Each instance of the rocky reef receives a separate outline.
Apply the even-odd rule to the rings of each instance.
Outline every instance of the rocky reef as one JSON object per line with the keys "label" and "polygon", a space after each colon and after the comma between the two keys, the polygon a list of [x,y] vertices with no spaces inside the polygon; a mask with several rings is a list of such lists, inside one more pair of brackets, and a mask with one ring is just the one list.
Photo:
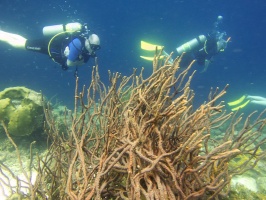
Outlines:
{"label": "rocky reef", "polygon": [[11,135],[16,136],[23,136],[32,134],[33,132],[42,128],[43,124],[44,115],[42,103],[42,94],[32,90],[25,87],[10,87],[0,92],[0,120],[5,122],[7,125],[7,129]]}

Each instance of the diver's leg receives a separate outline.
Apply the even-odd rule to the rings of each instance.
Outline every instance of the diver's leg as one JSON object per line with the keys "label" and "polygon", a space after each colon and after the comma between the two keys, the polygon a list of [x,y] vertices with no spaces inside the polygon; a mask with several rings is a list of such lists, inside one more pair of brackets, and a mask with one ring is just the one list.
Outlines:
{"label": "diver's leg", "polygon": [[6,32],[5,32],[1,30],[0,31],[0,41],[2,41],[7,43],[15,48],[24,49],[25,49],[25,44],[27,39],[19,35]]}
{"label": "diver's leg", "polygon": [[250,103],[252,103],[260,105],[266,106],[266,100],[262,101],[258,100],[251,100]]}
{"label": "diver's leg", "polygon": [[247,98],[248,99],[258,101],[265,101],[266,103],[266,98],[265,97],[257,96],[252,96],[248,95]]}

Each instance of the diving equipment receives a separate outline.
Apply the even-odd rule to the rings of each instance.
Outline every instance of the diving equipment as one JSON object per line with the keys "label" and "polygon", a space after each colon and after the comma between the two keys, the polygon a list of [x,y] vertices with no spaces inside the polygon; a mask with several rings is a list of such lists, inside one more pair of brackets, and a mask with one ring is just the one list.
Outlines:
{"label": "diving equipment", "polygon": [[248,96],[244,95],[243,96],[236,100],[231,102],[228,102],[228,105],[233,108],[231,108],[232,111],[236,111],[242,108],[243,108],[251,102],[251,100],[246,97]]}
{"label": "diving equipment", "polygon": [[98,45],[99,47],[100,43],[100,40],[98,36],[98,35],[95,34],[91,34],[88,39],[91,46],[92,45]]}
{"label": "diving equipment", "polygon": [[232,111],[236,111],[240,109],[245,107],[250,101],[251,100],[247,100],[247,101],[240,105],[231,109]]}
{"label": "diving equipment", "polygon": [[59,33],[64,32],[70,32],[81,31],[83,27],[80,23],[76,22],[72,23],[69,23],[65,25],[63,24],[57,25],[45,26],[43,29],[43,35],[46,36],[53,36]]}
{"label": "diving equipment", "polygon": [[206,37],[203,35],[201,35],[197,37],[176,48],[176,50],[178,54],[179,55],[180,55],[185,52],[189,52],[194,50],[200,46],[206,41]]}
{"label": "diving equipment", "polygon": [[234,101],[228,103],[229,106],[234,106],[243,102],[246,98],[246,96],[244,95],[242,96],[238,99]]}
{"label": "diving equipment", "polygon": [[159,50],[163,49],[163,46],[155,44],[153,44],[143,41],[141,41],[141,49],[148,51],[155,51],[156,49]]}
{"label": "diving equipment", "polygon": [[162,59],[169,58],[168,62],[172,64],[174,59],[170,58],[170,54],[169,54],[165,51],[163,50],[164,46],[159,45],[150,43],[143,41],[141,41],[141,49],[147,51],[151,51],[153,55],[156,50],[161,51],[161,50],[163,51],[161,53],[163,54],[158,57],[154,57],[154,55],[150,56],[140,56],[141,58],[149,61],[153,61],[155,58],[160,59]]}
{"label": "diving equipment", "polygon": [[[144,56],[140,56],[142,59],[150,61],[154,61],[155,57]],[[166,57],[162,55],[157,59],[163,59]]]}

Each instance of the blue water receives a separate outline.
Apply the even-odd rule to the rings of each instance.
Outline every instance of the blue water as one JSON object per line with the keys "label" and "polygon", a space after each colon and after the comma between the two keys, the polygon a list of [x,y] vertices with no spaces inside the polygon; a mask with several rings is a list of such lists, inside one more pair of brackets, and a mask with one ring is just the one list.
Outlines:
{"label": "blue water", "polygon": [[[48,0],[44,1],[38,0],[1,0],[0,7],[0,26],[2,30],[19,34],[27,38],[42,38],[42,30],[44,26],[78,21],[87,22],[90,28],[101,37],[101,49],[98,53],[100,72],[102,79],[107,82],[107,70],[114,72],[120,72],[124,75],[130,75],[133,68],[145,67],[145,76],[151,72],[151,63],[140,58],[140,41],[144,40],[164,45],[167,52],[174,51],[177,46],[201,34],[206,34],[211,28],[218,15],[224,16],[222,27],[232,39],[227,49],[215,57],[213,62],[205,73],[200,73],[201,69],[195,75],[192,86],[196,93],[195,103],[200,103],[207,99],[207,95],[211,87],[218,87],[223,88],[228,82],[230,86],[224,100],[233,100],[245,94],[266,96],[265,86],[266,64],[265,60],[266,50],[265,46],[266,28],[265,0],[239,0],[152,0],[118,0],[114,1],[106,0],[97,1],[83,0],[78,1],[74,0]],[[37,91],[41,91],[49,98],[55,96],[63,104],[71,107],[73,103],[75,80],[73,71],[64,72],[45,55],[14,49],[0,42],[0,90],[13,86],[25,86]],[[89,85],[91,74],[90,68],[94,65],[93,59],[86,66],[79,68],[80,85]]]}

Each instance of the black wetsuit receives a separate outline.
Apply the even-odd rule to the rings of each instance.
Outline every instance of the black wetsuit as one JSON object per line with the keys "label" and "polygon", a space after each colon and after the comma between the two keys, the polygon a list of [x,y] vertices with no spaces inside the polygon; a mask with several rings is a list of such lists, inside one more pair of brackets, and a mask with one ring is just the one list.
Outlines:
{"label": "black wetsuit", "polygon": [[85,47],[85,38],[80,36],[80,34],[76,35],[74,34],[70,35],[64,34],[59,34],[58,36],[50,38],[46,37],[41,39],[27,40],[25,46],[26,50],[37,52],[48,55],[53,59],[53,61],[61,65],[63,69],[67,68],[66,64],[67,58],[64,54],[65,49],[74,39],[78,38],[81,42],[82,46],[80,50],[77,51],[79,51],[79,55],[81,55],[85,63],[89,60],[90,56],[91,56]]}

